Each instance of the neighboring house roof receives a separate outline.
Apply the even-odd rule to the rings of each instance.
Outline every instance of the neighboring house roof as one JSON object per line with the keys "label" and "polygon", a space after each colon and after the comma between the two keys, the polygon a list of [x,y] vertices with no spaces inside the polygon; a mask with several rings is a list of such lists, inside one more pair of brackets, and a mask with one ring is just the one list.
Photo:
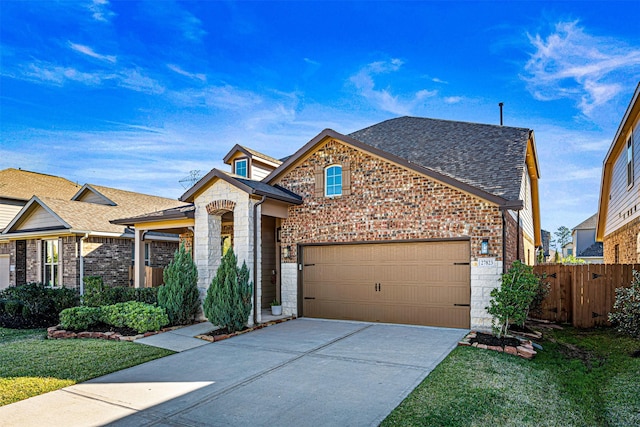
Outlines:
{"label": "neighboring house roof", "polygon": [[597,229],[596,228],[597,224],[598,214],[596,213],[572,229],[575,230]]}
{"label": "neighboring house roof", "polygon": [[250,194],[268,197],[268,198],[294,204],[302,204],[302,198],[278,185],[270,185],[262,181],[257,181],[248,179],[213,168],[207,175],[202,178],[181,196],[180,200],[186,202],[193,202],[197,194],[215,179],[221,179]]}
{"label": "neighboring house roof", "polygon": [[349,136],[369,145],[478,188],[507,200],[519,200],[528,142],[532,133],[531,129],[414,117],[400,117],[388,120],[350,134]]}
{"label": "neighboring house roof", "polygon": [[195,219],[195,206],[192,204],[179,207],[144,214],[132,217],[113,220],[109,221],[113,224],[118,224],[132,226],[137,223],[153,222],[165,220],[170,220],[188,218]]}
{"label": "neighboring house roof", "polygon": [[3,231],[2,236],[25,232],[39,231],[20,228],[38,208],[44,210],[44,215],[49,217],[46,221],[47,229],[64,229],[74,232],[124,233],[124,226],[110,223],[112,219],[141,215],[152,210],[156,211],[183,206],[182,202],[176,200],[115,189],[107,187],[91,185],[92,191],[98,191],[107,199],[113,201],[116,205],[86,202],[75,200],[65,200],[51,197],[35,196],[29,201]]}
{"label": "neighboring house roof", "polygon": [[585,249],[580,253],[576,256],[581,257],[603,257],[603,243],[601,242],[594,242],[592,245]]}
{"label": "neighboring house roof", "polygon": [[606,232],[605,228],[608,209],[608,204],[612,181],[613,170],[615,161],[623,148],[625,148],[626,141],[626,137],[633,123],[633,119],[640,114],[640,83],[638,83],[633,96],[622,119],[608,151],[603,162],[603,169],[600,190],[598,216],[596,235],[596,241],[603,241]]}
{"label": "neighboring house roof", "polygon": [[0,171],[0,198],[28,201],[35,195],[42,196],[46,195],[50,197],[55,197],[63,199],[69,199],[79,190],[81,186],[66,179],[61,177],[34,172],[13,168],[9,168]]}

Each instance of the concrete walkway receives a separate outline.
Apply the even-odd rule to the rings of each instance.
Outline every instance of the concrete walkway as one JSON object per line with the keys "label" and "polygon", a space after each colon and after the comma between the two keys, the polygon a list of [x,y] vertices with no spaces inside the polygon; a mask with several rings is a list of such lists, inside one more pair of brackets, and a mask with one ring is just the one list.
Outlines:
{"label": "concrete walkway", "polygon": [[0,424],[26,426],[88,426],[109,424],[119,426],[337,426],[377,426],[428,374],[455,346],[467,330],[353,322],[331,321],[301,318],[214,343],[206,343],[186,351],[0,408]]}

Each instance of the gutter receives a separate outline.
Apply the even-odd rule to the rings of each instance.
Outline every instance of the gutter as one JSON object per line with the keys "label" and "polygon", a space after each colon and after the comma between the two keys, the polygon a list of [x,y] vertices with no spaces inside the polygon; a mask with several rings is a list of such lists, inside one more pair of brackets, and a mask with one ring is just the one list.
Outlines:
{"label": "gutter", "polygon": [[267,197],[263,195],[260,201],[253,205],[253,241],[254,245],[253,250],[253,292],[254,324],[258,324],[258,314],[257,310],[258,306],[257,293],[257,234],[257,212],[258,206],[265,202]]}

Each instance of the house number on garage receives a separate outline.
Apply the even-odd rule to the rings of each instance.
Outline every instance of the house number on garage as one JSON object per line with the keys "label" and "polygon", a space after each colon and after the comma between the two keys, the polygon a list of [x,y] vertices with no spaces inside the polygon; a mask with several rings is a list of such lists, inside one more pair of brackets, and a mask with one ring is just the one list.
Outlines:
{"label": "house number on garage", "polygon": [[478,258],[478,267],[494,267],[495,265],[495,258]]}

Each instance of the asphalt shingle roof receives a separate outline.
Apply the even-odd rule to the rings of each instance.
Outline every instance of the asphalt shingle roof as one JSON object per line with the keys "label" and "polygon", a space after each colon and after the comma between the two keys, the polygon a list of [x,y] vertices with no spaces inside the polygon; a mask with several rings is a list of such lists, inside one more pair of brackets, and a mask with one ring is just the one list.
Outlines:
{"label": "asphalt shingle roof", "polygon": [[520,190],[525,164],[527,145],[531,130],[524,128],[520,128],[405,116],[385,121],[350,134],[352,138],[379,149],[478,188],[491,194],[513,201],[520,199]]}
{"label": "asphalt shingle roof", "polygon": [[82,186],[61,177],[34,172],[12,168],[8,168],[0,171],[0,198],[14,199],[18,200],[27,201],[31,199],[34,195],[39,196],[44,195],[64,199],[70,199]]}
{"label": "asphalt shingle roof", "polygon": [[575,227],[574,226],[573,230],[592,229],[596,229],[597,224],[598,214],[596,213]]}
{"label": "asphalt shingle roof", "polygon": [[603,255],[603,243],[601,242],[595,242],[590,246],[582,251],[578,256],[581,257],[602,257]]}

